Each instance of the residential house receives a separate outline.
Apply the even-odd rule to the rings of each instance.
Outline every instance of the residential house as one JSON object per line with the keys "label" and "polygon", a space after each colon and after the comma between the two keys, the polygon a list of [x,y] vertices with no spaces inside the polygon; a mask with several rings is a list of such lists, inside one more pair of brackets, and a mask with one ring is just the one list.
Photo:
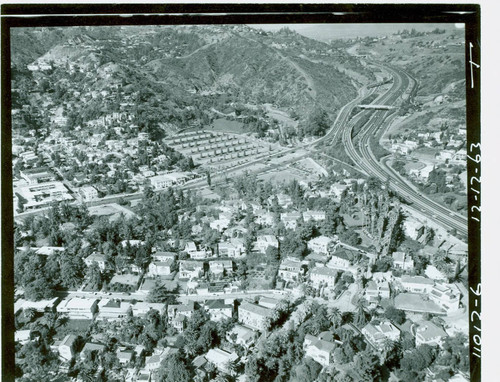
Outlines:
{"label": "residential house", "polygon": [[427,344],[433,346],[441,346],[444,338],[448,336],[444,330],[440,327],[430,321],[421,321],[416,324],[418,325],[415,330],[415,343],[417,347],[423,344]]}
{"label": "residential house", "polygon": [[134,351],[130,350],[118,350],[116,353],[117,358],[120,364],[123,365],[128,365],[132,360],[134,356]]}
{"label": "residential house", "polygon": [[192,241],[187,241],[185,245],[184,251],[190,255],[192,253],[197,251],[198,249],[196,243]]}
{"label": "residential house", "polygon": [[277,201],[278,203],[281,207],[286,208],[292,205],[293,203],[292,198],[288,195],[281,193],[277,195],[276,194]]}
{"label": "residential house", "polygon": [[431,288],[429,295],[430,300],[434,302],[442,308],[448,314],[458,311],[460,303],[460,293],[458,289],[447,285],[441,284],[436,284]]}
{"label": "residential house", "polygon": [[148,268],[148,272],[150,276],[167,276],[171,274],[173,269],[174,261],[173,259],[169,259],[166,261],[155,261],[150,263]]}
{"label": "residential house", "polygon": [[14,314],[17,315],[20,311],[28,309],[32,309],[37,312],[41,313],[48,312],[53,312],[56,310],[56,306],[59,302],[59,297],[55,297],[49,300],[31,301],[20,299],[14,302]]}
{"label": "residential house", "polygon": [[365,295],[368,302],[377,302],[379,298],[390,298],[390,289],[388,281],[383,281],[377,282],[370,280],[367,285],[365,291]]}
{"label": "residential house", "polygon": [[228,228],[231,220],[231,214],[226,212],[224,212],[219,214],[219,218],[210,222],[210,227],[215,230],[221,232],[227,228]]}
{"label": "residential house", "polygon": [[200,249],[202,250],[195,251],[190,253],[190,258],[196,260],[200,260],[212,257],[213,255],[212,250],[210,249]]}
{"label": "residential house", "polygon": [[112,278],[109,283],[110,287],[116,284],[127,286],[133,288],[134,290],[139,286],[139,282],[141,278],[139,275],[135,274],[127,273],[123,273],[125,274],[115,274]]}
{"label": "residential house", "polygon": [[448,277],[434,266],[429,264],[426,268],[425,270],[425,274],[429,279],[443,281],[447,281]]}
{"label": "residential house", "polygon": [[177,253],[173,252],[171,252],[157,251],[151,255],[153,261],[160,262],[166,262],[170,260],[174,260],[174,262],[177,258]]}
{"label": "residential house", "polygon": [[303,274],[302,262],[300,260],[292,258],[286,258],[280,263],[278,274],[283,280],[288,281],[298,281],[299,276]]}
{"label": "residential house", "polygon": [[336,269],[340,269],[345,270],[349,268],[351,263],[348,256],[346,252],[342,251],[337,251],[332,254],[330,261],[326,264],[327,267]]}
{"label": "residential house", "polygon": [[251,328],[261,331],[266,330],[267,326],[268,318],[272,315],[272,310],[262,306],[252,303],[244,301],[241,304],[238,309],[238,313],[239,321]]}
{"label": "residential house", "polygon": [[389,321],[384,321],[379,324],[368,323],[361,331],[367,340],[374,346],[380,350],[383,348],[384,344],[387,340],[396,341],[400,338],[400,330],[396,327]]}
{"label": "residential house", "polygon": [[277,239],[274,235],[259,235],[254,245],[254,249],[262,253],[266,252],[267,248],[271,246],[277,248],[279,247],[279,243]]}
{"label": "residential house", "polygon": [[303,349],[305,350],[305,355],[311,358],[323,366],[328,366],[333,363],[333,353],[336,347],[335,343],[330,341],[324,340],[319,337],[314,336],[310,334],[306,334],[303,345]]}
{"label": "residential house", "polygon": [[279,304],[280,300],[274,298],[263,296],[262,296],[259,298],[258,305],[263,306],[270,309],[274,309]]}
{"label": "residential house", "polygon": [[412,270],[414,267],[414,262],[410,255],[409,255],[404,252],[395,252],[392,254],[393,262],[393,266],[398,269],[407,270]]}
{"label": "residential house", "polygon": [[214,348],[209,350],[205,356],[208,362],[210,362],[221,372],[229,374],[233,374],[233,371],[229,365],[229,364],[234,363],[239,359],[238,355],[234,352],[230,353],[218,348]]}
{"label": "residential house", "polygon": [[103,299],[98,303],[99,313],[96,320],[105,320],[112,321],[116,320],[121,319],[127,316],[128,311],[130,307],[130,303],[121,301],[117,299],[118,300],[108,299]]}
{"label": "residential house", "polygon": [[90,186],[85,186],[80,188],[79,192],[82,198],[86,201],[90,201],[94,200],[98,198],[98,192],[94,187]]}
{"label": "residential house", "polygon": [[320,236],[310,240],[307,245],[310,250],[317,253],[324,254],[328,254],[329,252],[329,247],[330,245],[333,241],[334,240],[326,236]]}
{"label": "residential house", "polygon": [[414,293],[429,293],[434,284],[434,281],[425,277],[421,276],[413,276],[403,275],[400,279],[401,284],[404,290]]}
{"label": "residential house", "polygon": [[65,361],[69,361],[74,357],[75,353],[74,345],[76,340],[77,340],[77,336],[73,334],[69,334],[64,337],[64,338],[59,345],[57,351],[58,349],[59,357]]}
{"label": "residential house", "polygon": [[144,317],[150,310],[154,310],[158,311],[162,316],[166,311],[166,304],[162,303],[152,303],[139,301],[132,305],[132,312],[134,317]]}
{"label": "residential house", "polygon": [[286,213],[281,213],[280,218],[280,219],[283,223],[286,229],[290,229],[295,230],[297,227],[297,221],[302,217],[301,213],[297,212],[288,212]]}
{"label": "residential house", "polygon": [[98,300],[94,298],[88,298],[90,299],[74,297],[74,298],[66,299],[60,302],[56,309],[58,313],[67,314],[70,319],[92,319],[95,311],[96,313]]}
{"label": "residential house", "polygon": [[232,243],[234,242],[222,242],[218,244],[219,257],[223,257],[238,258],[244,256],[245,252],[244,245],[236,245]]}
{"label": "residential house", "polygon": [[179,266],[179,279],[196,279],[200,277],[203,273],[203,269],[204,265],[203,262],[194,261],[190,260],[181,260]]}
{"label": "residential house", "polygon": [[270,212],[263,209],[259,209],[254,212],[255,219],[255,223],[266,226],[272,226],[274,223],[274,215]]}
{"label": "residential house", "polygon": [[210,272],[214,275],[228,275],[232,273],[234,265],[232,260],[211,260],[213,261],[209,261],[209,268]]}
{"label": "residential house", "polygon": [[190,300],[187,304],[181,304],[169,305],[167,309],[167,314],[168,320],[178,331],[182,332],[185,327],[186,319],[191,317],[195,310],[194,302]]}
{"label": "residential house", "polygon": [[258,337],[258,333],[254,330],[239,324],[236,324],[230,331],[226,333],[226,340],[229,342],[240,345],[247,349],[255,343]]}
{"label": "residential house", "polygon": [[318,289],[322,285],[328,287],[333,287],[335,283],[337,278],[338,272],[337,270],[326,267],[315,267],[309,272],[309,276],[313,286]]}
{"label": "residential house", "polygon": [[220,321],[220,320],[232,318],[233,312],[233,305],[224,303],[226,302],[222,299],[217,299],[213,300],[207,300],[204,304],[205,310],[209,313],[211,321]]}
{"label": "residential house", "polygon": [[88,354],[94,352],[102,352],[106,349],[105,345],[94,343],[87,342],[84,346],[80,354],[82,361],[86,360]]}
{"label": "residential house", "polygon": [[145,360],[145,365],[144,369],[149,372],[152,373],[158,370],[159,369],[162,362],[167,356],[171,351],[170,352],[167,347],[167,349],[155,349],[155,351],[151,356],[147,356]]}
{"label": "residential house", "polygon": [[303,213],[303,218],[304,222],[307,222],[311,220],[316,221],[324,221],[326,218],[326,214],[324,211],[314,210],[308,210],[304,212]]}
{"label": "residential house", "polygon": [[96,252],[94,252],[86,258],[84,260],[85,264],[89,267],[94,263],[98,263],[97,264],[102,273],[106,268],[106,259],[104,255],[100,253]]}

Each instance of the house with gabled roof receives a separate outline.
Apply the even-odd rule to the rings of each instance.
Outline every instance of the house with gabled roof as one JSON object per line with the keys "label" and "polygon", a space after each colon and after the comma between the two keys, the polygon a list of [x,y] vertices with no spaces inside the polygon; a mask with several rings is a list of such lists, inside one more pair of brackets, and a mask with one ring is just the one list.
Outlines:
{"label": "house with gabled roof", "polygon": [[326,267],[316,267],[309,271],[309,277],[312,283],[313,287],[317,288],[322,285],[329,287],[333,287],[337,279],[338,274],[337,270]]}
{"label": "house with gabled roof", "polygon": [[251,328],[261,331],[266,330],[267,326],[267,322],[268,318],[272,315],[272,309],[267,308],[256,304],[244,301],[241,304],[238,309],[238,317],[239,321]]}
{"label": "house with gabled roof", "polygon": [[211,320],[216,322],[221,320],[226,319],[232,318],[233,310],[233,305],[224,303],[226,302],[222,299],[215,299],[211,300],[207,300],[204,304],[204,308],[209,314]]}
{"label": "house with gabled roof", "polygon": [[395,252],[392,254],[393,262],[393,266],[396,268],[404,270],[410,270],[414,268],[414,262],[410,255],[409,255],[404,252]]}
{"label": "house with gabled roof", "polygon": [[432,322],[423,320],[417,323],[412,329],[415,335],[415,343],[417,347],[423,344],[427,344],[433,346],[442,346],[443,340],[444,338],[448,337],[447,333],[443,329]]}
{"label": "house with gabled roof", "polygon": [[67,361],[71,360],[75,354],[74,344],[77,339],[77,336],[73,334],[69,334],[64,337],[64,338],[59,345],[58,348],[59,357],[64,360]]}
{"label": "house with gabled roof", "polygon": [[389,321],[384,321],[378,324],[368,323],[361,331],[362,333],[369,342],[371,344],[375,347],[381,349],[387,339],[388,340],[397,341],[400,336],[400,330],[396,327]]}
{"label": "house with gabled roof", "polygon": [[208,362],[210,362],[215,365],[216,368],[221,372],[230,374],[232,371],[228,366],[229,363],[233,363],[237,361],[239,357],[235,352],[230,353],[218,348],[214,348],[209,350],[205,356]]}
{"label": "house with gabled roof", "polygon": [[325,340],[310,334],[306,334],[303,345],[303,348],[305,352],[305,356],[309,357],[324,366],[328,366],[333,363],[333,353],[337,345],[333,342]]}
{"label": "house with gabled roof", "polygon": [[258,332],[254,330],[239,324],[236,324],[230,331],[226,333],[226,340],[229,342],[241,345],[247,349],[255,343],[258,337]]}

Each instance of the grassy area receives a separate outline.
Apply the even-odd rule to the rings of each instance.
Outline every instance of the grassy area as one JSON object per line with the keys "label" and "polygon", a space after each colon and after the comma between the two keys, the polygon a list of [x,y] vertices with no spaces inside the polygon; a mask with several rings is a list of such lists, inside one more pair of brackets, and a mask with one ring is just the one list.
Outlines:
{"label": "grassy area", "polygon": [[235,133],[239,134],[249,132],[245,129],[245,125],[241,122],[228,120],[224,118],[215,119],[212,125],[214,131],[220,131],[230,133]]}
{"label": "grassy area", "polygon": [[81,320],[75,320],[69,319],[66,324],[60,326],[55,329],[57,333],[55,337],[60,339],[64,338],[67,334],[84,335],[92,322],[92,320],[83,319]]}

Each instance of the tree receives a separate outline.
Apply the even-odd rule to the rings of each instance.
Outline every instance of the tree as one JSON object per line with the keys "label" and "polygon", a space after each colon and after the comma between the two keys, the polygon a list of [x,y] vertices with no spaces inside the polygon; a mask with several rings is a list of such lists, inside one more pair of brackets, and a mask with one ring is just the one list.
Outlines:
{"label": "tree", "polygon": [[159,369],[158,370],[158,380],[161,382],[189,382],[192,380],[190,371],[187,364],[187,360],[181,354],[180,352],[168,354],[166,358],[162,361]]}
{"label": "tree", "polygon": [[153,288],[149,292],[147,298],[148,302],[156,303],[160,303],[175,304],[176,302],[176,296],[164,286],[160,279],[156,279]]}
{"label": "tree", "polygon": [[357,301],[356,305],[357,307],[357,311],[355,316],[354,323],[360,328],[366,325],[367,321],[367,314],[365,310],[366,306],[368,305],[367,301],[363,298],[361,298]]}
{"label": "tree", "polygon": [[369,382],[378,380],[380,376],[380,370],[379,359],[377,355],[372,353],[368,351],[360,351],[354,358],[354,367],[356,371],[360,378],[360,381],[365,381]]}
{"label": "tree", "polygon": [[390,305],[392,306],[388,306],[384,312],[384,316],[391,321],[392,321],[399,325],[403,324],[406,320],[406,315],[404,311],[397,309],[394,306]]}

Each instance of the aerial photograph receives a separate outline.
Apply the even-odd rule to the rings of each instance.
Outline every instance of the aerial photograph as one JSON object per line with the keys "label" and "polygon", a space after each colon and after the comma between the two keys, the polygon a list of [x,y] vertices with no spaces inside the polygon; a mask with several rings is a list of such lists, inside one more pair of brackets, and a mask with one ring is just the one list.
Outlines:
{"label": "aerial photograph", "polygon": [[14,223],[14,292],[15,381],[190,382],[361,382],[470,382],[469,306],[465,24],[414,24],[242,24],[19,27],[10,29],[11,68],[12,172]]}

